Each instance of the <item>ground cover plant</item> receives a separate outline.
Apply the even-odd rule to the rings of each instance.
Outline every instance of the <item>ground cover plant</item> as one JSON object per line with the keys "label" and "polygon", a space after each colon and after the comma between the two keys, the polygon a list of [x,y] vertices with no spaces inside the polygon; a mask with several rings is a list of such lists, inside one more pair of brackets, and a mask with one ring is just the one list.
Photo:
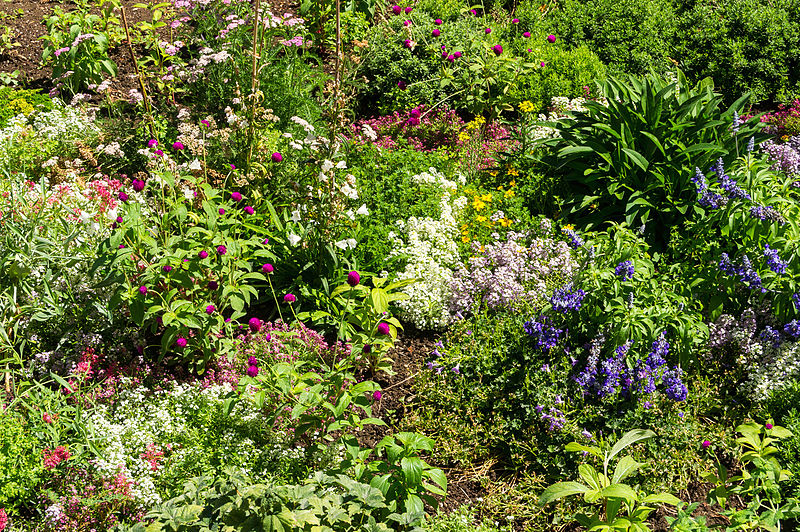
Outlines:
{"label": "ground cover plant", "polygon": [[16,0],[0,8],[0,531],[499,531],[794,530],[800,517],[800,316],[800,85],[800,10],[794,1],[728,0],[718,3],[570,1],[546,2],[216,0],[64,0],[56,4]]}

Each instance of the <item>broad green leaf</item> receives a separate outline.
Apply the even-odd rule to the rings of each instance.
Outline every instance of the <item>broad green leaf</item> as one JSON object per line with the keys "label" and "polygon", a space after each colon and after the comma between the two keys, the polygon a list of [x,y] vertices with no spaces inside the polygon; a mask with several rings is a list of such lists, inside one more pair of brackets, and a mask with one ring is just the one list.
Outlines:
{"label": "broad green leaf", "polygon": [[549,503],[572,495],[590,492],[591,488],[580,483],[576,482],[560,482],[547,487],[540,497],[538,503],[539,506],[543,506]]}
{"label": "broad green leaf", "polygon": [[621,437],[612,448],[606,460],[609,461],[620,452],[627,447],[637,442],[654,437],[655,433],[653,431],[642,429],[633,429]]}
{"label": "broad green leaf", "polygon": [[612,478],[612,484],[618,483],[636,472],[643,464],[638,462],[629,456],[625,456],[620,459],[615,468]]}

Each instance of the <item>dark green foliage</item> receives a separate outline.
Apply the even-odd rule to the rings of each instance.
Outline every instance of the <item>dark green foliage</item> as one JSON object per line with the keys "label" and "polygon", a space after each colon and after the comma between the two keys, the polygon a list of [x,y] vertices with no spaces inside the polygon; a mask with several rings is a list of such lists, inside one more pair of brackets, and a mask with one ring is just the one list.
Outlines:
{"label": "dark green foliage", "polygon": [[39,482],[44,471],[42,463],[41,451],[38,447],[36,438],[30,434],[28,425],[23,418],[11,411],[0,412],[0,508],[5,508],[7,512],[13,512],[33,495],[33,490]]}

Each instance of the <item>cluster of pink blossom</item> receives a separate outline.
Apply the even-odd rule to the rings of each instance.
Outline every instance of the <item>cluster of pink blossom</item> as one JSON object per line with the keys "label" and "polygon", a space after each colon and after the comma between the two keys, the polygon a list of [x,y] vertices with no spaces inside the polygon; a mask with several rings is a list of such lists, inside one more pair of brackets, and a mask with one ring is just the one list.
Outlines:
{"label": "cluster of pink blossom", "polygon": [[484,305],[491,309],[506,309],[518,311],[527,306],[541,305],[554,287],[563,284],[572,277],[579,267],[567,242],[547,237],[536,237],[528,245],[529,235],[525,233],[509,232],[505,241],[498,240],[484,246],[474,243],[474,251],[477,255],[469,259],[466,266],[455,271],[451,283],[452,296],[450,302],[451,311],[464,313],[476,310],[477,306]]}

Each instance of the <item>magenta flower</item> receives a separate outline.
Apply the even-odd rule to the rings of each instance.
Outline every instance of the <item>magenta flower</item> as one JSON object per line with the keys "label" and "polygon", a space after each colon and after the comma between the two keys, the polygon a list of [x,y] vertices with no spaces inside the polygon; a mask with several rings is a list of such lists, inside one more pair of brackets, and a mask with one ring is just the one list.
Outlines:
{"label": "magenta flower", "polygon": [[155,139],[150,139],[148,142],[148,147],[152,149],[158,145],[158,141]]}
{"label": "magenta flower", "polygon": [[540,67],[544,68],[545,66],[545,62],[541,61],[543,62],[540,62]]}
{"label": "magenta flower", "polygon": [[412,47],[412,43],[410,39],[406,39],[405,41],[404,39],[404,47],[409,49]]}
{"label": "magenta flower", "polygon": [[137,192],[141,192],[145,187],[145,182],[142,180],[135,179],[132,183],[132,188]]}
{"label": "magenta flower", "polygon": [[556,39],[556,36],[552,34],[551,34],[547,36],[547,41],[551,43],[555,43]]}
{"label": "magenta flower", "polygon": [[707,440],[704,440],[702,443],[702,445],[703,449],[704,449],[708,448],[711,444],[711,442]]}
{"label": "magenta flower", "polygon": [[492,30],[490,29],[492,28],[485,28],[485,34],[490,34]]}
{"label": "magenta flower", "polygon": [[125,192],[120,192],[118,196],[119,200],[120,200],[124,202],[128,201],[129,197]]}
{"label": "magenta flower", "polygon": [[766,423],[765,426],[766,429],[769,430],[773,428],[773,425],[770,423]]}
{"label": "magenta flower", "polygon": [[406,14],[410,14],[412,12],[413,8],[414,7],[409,6],[405,8],[405,12]]}
{"label": "magenta flower", "polygon": [[274,269],[273,265],[269,263],[267,263],[262,265],[262,271],[265,273],[273,273]]}
{"label": "magenta flower", "polygon": [[435,19],[434,23],[437,25],[441,25],[443,23],[442,19]]}
{"label": "magenta flower", "polygon": [[216,308],[212,303],[205,308],[205,312],[209,315],[213,314],[215,312]]}
{"label": "magenta flower", "polygon": [[274,152],[271,156],[271,160],[276,163],[282,162],[283,159],[281,154],[278,152]]}
{"label": "magenta flower", "polygon": [[407,85],[405,81],[403,81],[401,80],[397,82],[397,86],[400,90],[405,91],[407,87]]}
{"label": "magenta flower", "polygon": [[247,361],[249,366],[257,366],[258,364],[257,358],[256,357],[251,355],[252,356],[249,356]]}
{"label": "magenta flower", "polygon": [[218,211],[219,215],[224,215],[225,213],[226,212],[224,208],[219,208]]}
{"label": "magenta flower", "polygon": [[181,348],[185,348],[186,347],[188,343],[186,338],[180,337],[176,340],[176,345]]}
{"label": "magenta flower", "polygon": [[263,245],[267,245],[269,242],[269,238],[265,238],[264,242],[263,240]]}
{"label": "magenta flower", "polygon": [[288,303],[292,303],[296,302],[296,298],[293,294],[289,293],[284,296],[283,300]]}
{"label": "magenta flower", "polygon": [[227,246],[221,245],[217,247],[216,250],[219,255],[225,255],[227,252],[227,248],[225,247]]}
{"label": "magenta flower", "polygon": [[496,45],[492,47],[492,51],[498,56],[502,54],[503,50],[502,46],[499,44]]}
{"label": "magenta flower", "polygon": [[410,20],[405,20],[403,23],[404,26],[407,27],[411,25],[412,23],[412,21]]}
{"label": "magenta flower", "polygon": [[261,320],[256,317],[254,317],[249,320],[248,324],[251,332],[256,333],[260,330],[262,325]]}
{"label": "magenta flower", "polygon": [[377,390],[373,392],[373,400],[378,401],[382,398],[382,394],[380,390]]}
{"label": "magenta flower", "polygon": [[378,334],[385,335],[389,335],[390,333],[390,328],[388,324],[384,322],[382,322],[378,325],[377,330]]}
{"label": "magenta flower", "polygon": [[522,34],[524,38],[530,38],[531,34],[530,32],[526,31],[527,32],[523,32],[523,34]]}
{"label": "magenta flower", "polygon": [[458,59],[462,57],[462,52],[458,51],[456,51],[453,55],[454,58]]}
{"label": "magenta flower", "polygon": [[246,372],[249,377],[254,378],[258,375],[259,371],[258,367],[256,366],[248,366],[248,368]]}
{"label": "magenta flower", "polygon": [[210,122],[207,120],[202,118],[201,123],[207,127],[210,127]]}
{"label": "magenta flower", "polygon": [[253,215],[254,213],[254,208],[251,206],[245,206],[243,210],[244,210],[245,213],[249,215]]}
{"label": "magenta flower", "polygon": [[439,29],[437,28],[436,28],[432,30],[432,36],[434,37],[438,37],[440,34],[441,33]]}
{"label": "magenta flower", "polygon": [[172,271],[172,266],[168,265],[164,265],[162,269],[165,273],[168,273]]}
{"label": "magenta flower", "polygon": [[116,219],[117,224],[118,223],[122,223],[123,221],[123,220],[122,216],[118,216]]}
{"label": "magenta flower", "polygon": [[236,202],[238,202],[242,200],[243,198],[242,194],[238,192],[233,192],[231,195],[231,199]]}
{"label": "magenta flower", "polygon": [[517,24],[519,23],[519,19],[517,18],[513,18],[511,22],[513,23],[511,24]]}
{"label": "magenta flower", "polygon": [[208,252],[204,250],[201,250],[198,254],[199,258],[202,259],[206,259],[208,256]]}
{"label": "magenta flower", "polygon": [[155,151],[155,154],[158,156],[163,156],[163,151],[160,149],[159,149]]}
{"label": "magenta flower", "polygon": [[347,284],[352,287],[353,287],[357,286],[360,282],[360,276],[358,272],[356,271],[351,271],[348,273],[347,280]]}
{"label": "magenta flower", "polygon": [[217,281],[212,280],[208,282],[207,287],[210,290],[217,290],[219,286]]}
{"label": "magenta flower", "polygon": [[143,285],[139,287],[139,293],[143,295],[146,295],[148,291],[148,288],[145,286]]}
{"label": "magenta flower", "polygon": [[451,63],[454,63],[455,59],[456,58],[452,55],[448,55],[446,58],[447,61]]}
{"label": "magenta flower", "polygon": [[182,150],[186,147],[179,141],[175,141],[172,146],[174,150]]}
{"label": "magenta flower", "polygon": [[392,8],[392,10],[395,15],[399,15],[402,11],[402,8],[398,5],[394,5]]}

